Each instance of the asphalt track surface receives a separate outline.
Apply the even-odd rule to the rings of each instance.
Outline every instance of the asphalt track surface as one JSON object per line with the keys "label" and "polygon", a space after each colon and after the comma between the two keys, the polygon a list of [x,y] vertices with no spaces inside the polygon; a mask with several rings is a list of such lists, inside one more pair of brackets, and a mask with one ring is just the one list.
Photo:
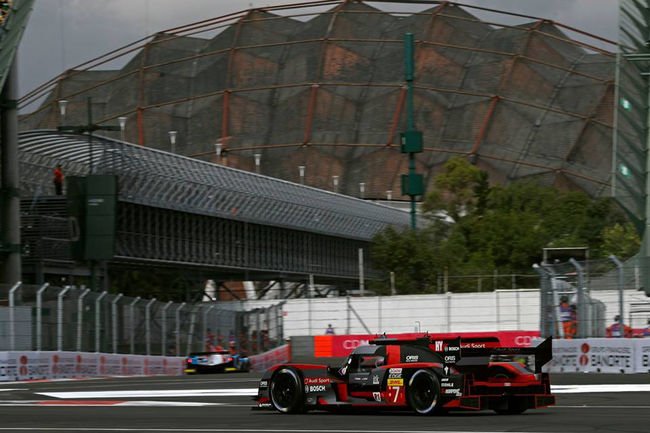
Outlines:
{"label": "asphalt track surface", "polygon": [[[251,410],[253,403],[249,394],[256,390],[259,374],[233,374],[168,377],[117,378],[52,382],[0,382],[0,433],[11,432],[223,432],[261,433],[268,432],[331,433],[363,432],[396,433],[443,432],[650,432],[650,374],[628,375],[591,375],[565,374],[552,376],[553,389],[565,391],[557,394],[557,405],[546,409],[529,411],[521,415],[502,416],[489,412],[460,412],[438,417],[424,417],[402,412],[384,413],[336,414],[325,412],[312,412],[302,415],[287,415],[269,411]],[[588,385],[604,385],[595,388]]]}

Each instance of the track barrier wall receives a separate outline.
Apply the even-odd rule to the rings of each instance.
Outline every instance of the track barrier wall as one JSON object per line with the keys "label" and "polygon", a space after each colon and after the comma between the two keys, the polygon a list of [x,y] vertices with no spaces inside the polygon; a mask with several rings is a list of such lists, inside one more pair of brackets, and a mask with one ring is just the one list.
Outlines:
{"label": "track barrier wall", "polygon": [[173,357],[75,352],[41,351],[6,351],[0,353],[0,381],[48,380],[52,379],[118,376],[164,375],[183,375],[184,357]]}
{"label": "track barrier wall", "polygon": [[550,364],[546,367],[546,371],[553,373],[571,372],[598,373],[650,373],[650,338],[592,338],[594,339],[553,340],[553,358]]}

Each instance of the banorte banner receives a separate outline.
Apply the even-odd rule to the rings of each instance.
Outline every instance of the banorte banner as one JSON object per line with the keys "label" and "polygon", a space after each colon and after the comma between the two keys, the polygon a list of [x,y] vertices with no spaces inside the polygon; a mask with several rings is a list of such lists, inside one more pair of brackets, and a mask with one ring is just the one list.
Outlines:
{"label": "banorte banner", "polygon": [[35,351],[33,352],[0,352],[0,381],[23,381],[49,379],[115,376],[157,375],[183,375],[184,357],[171,357],[75,352]]}
{"label": "banorte banner", "polygon": [[635,357],[636,373],[650,373],[650,338],[645,338],[641,339],[635,339]]}
{"label": "banorte banner", "polygon": [[[314,357],[345,357],[358,346],[368,344],[369,341],[379,338],[379,335],[371,334],[363,335],[323,335],[314,337]],[[534,339],[539,337],[539,331],[501,331],[499,332],[476,332],[444,333],[428,334],[441,339],[451,339],[460,336],[461,338],[474,338],[497,337],[502,347],[529,347]],[[407,339],[421,337],[428,335],[423,333],[404,333],[400,334],[387,334],[386,337],[393,338]]]}
{"label": "banorte banner", "polygon": [[251,367],[254,371],[263,372],[270,367],[277,364],[289,362],[290,354],[290,350],[288,345],[283,345],[264,353],[250,356]]}
{"label": "banorte banner", "polygon": [[606,373],[634,373],[640,371],[642,358],[640,352],[645,347],[650,349],[650,340],[646,343],[641,339],[619,338],[593,338],[589,339],[563,340],[559,339],[553,340],[553,358],[550,364],[546,367],[547,371],[556,373],[567,372]]}

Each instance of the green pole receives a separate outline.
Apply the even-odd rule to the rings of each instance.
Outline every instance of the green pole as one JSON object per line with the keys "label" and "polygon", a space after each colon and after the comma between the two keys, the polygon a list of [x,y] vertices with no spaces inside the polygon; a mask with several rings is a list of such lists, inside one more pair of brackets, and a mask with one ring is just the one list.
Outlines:
{"label": "green pole", "polygon": [[89,172],[92,176],[93,170],[93,160],[92,137],[92,127],[93,123],[92,114],[92,102],[91,97],[87,97],[87,116],[88,124],[87,122],[88,134],[88,138]]}
{"label": "green pole", "polygon": [[[414,112],[414,98],[413,94],[414,66],[414,35],[406,32],[404,41],[405,61],[405,77],[407,84],[407,131],[415,131]],[[416,228],[416,200],[415,195],[410,194],[410,207],[411,227],[414,231]],[[412,151],[407,154],[409,159],[408,164],[409,176],[415,174],[416,165],[415,162],[415,155]]]}

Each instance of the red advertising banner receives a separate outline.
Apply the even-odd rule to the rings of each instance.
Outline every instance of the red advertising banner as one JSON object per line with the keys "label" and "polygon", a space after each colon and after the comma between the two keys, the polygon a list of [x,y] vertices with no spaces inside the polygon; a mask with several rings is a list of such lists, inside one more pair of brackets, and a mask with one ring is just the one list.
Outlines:
{"label": "red advertising banner", "polygon": [[[364,335],[323,335],[314,337],[314,357],[345,357],[355,348],[379,337],[378,335],[370,334]],[[451,339],[459,337],[464,338],[489,338],[498,337],[501,347],[529,347],[533,339],[540,336],[539,331],[500,331],[498,332],[475,332],[445,333],[427,334],[440,339]],[[387,334],[386,337],[391,338],[400,338],[407,339],[421,337],[428,335],[423,333],[404,333],[402,334]]]}

